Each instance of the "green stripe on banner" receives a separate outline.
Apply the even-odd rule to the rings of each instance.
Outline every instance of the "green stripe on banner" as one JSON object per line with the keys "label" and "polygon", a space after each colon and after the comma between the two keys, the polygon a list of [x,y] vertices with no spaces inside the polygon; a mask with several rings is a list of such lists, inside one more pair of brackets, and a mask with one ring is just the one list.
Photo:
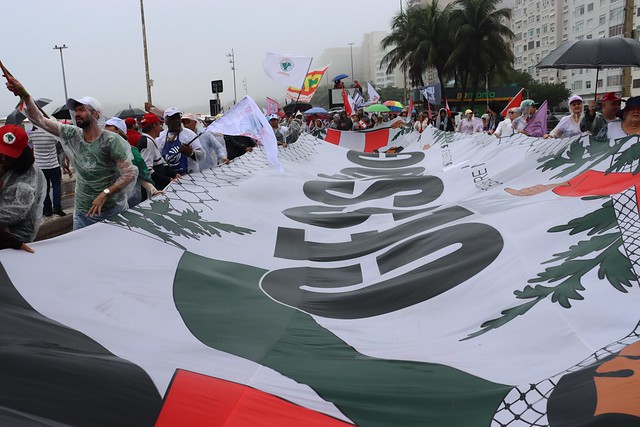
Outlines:
{"label": "green stripe on banner", "polygon": [[490,425],[492,417],[511,387],[494,383],[444,365],[379,359],[363,355],[314,321],[309,315],[276,303],[260,290],[259,281],[267,271],[253,266],[214,260],[185,252],[179,264],[174,281],[174,296],[177,307],[187,326],[197,338],[210,347],[257,362],[310,387],[322,398],[332,403],[359,427],[422,426],[473,427]]}

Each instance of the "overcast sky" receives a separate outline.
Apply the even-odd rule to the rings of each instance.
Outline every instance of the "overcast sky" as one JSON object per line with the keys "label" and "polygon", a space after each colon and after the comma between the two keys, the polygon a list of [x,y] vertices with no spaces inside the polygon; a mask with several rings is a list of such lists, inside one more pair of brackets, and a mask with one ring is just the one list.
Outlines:
{"label": "overcast sky", "polygon": [[[183,2],[164,0],[144,0],[150,70],[153,101],[159,107],[176,106],[187,109],[207,106],[201,113],[208,113],[208,101],[212,97],[210,80],[222,79],[224,83],[223,103],[233,101],[233,80],[231,67],[225,55],[234,49],[236,64],[237,96],[239,101],[245,94],[243,79],[247,81],[248,94],[261,104],[267,95],[281,100],[285,91],[263,75],[262,62],[268,51],[319,58],[324,48],[346,46],[350,41],[359,46],[365,33],[373,31],[389,31],[392,18],[400,10],[400,0],[324,0],[319,2],[286,0],[187,0]],[[54,100],[46,112],[64,103],[64,89],[59,51],[53,46],[65,44],[69,47],[63,51],[68,93],[69,97],[93,96],[103,103],[107,114],[113,114],[119,106],[130,104],[141,108],[146,100],[145,74],[139,0],[93,0],[81,2],[66,0],[31,0],[19,4],[19,11],[5,16],[0,34],[4,42],[0,50],[0,60],[35,98],[44,97]],[[18,100],[5,89],[0,91],[0,117],[11,113]],[[331,75],[349,70],[328,70]],[[313,66],[324,66],[314,59]]]}

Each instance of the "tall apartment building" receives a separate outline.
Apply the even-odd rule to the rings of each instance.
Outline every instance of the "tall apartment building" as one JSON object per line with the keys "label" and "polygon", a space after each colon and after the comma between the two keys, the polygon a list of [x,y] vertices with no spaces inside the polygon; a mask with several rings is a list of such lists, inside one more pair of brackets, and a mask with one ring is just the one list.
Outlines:
{"label": "tall apartment building", "polygon": [[[329,65],[327,73],[328,81],[336,75],[344,73],[350,76],[344,81],[345,85],[350,84],[353,79],[359,80],[363,78],[361,48],[358,46],[350,46],[325,49],[318,59],[314,61],[314,67],[321,67]],[[351,66],[351,59],[353,56],[353,73]]]}
{"label": "tall apartment building", "polygon": [[388,35],[388,32],[378,31],[363,34],[362,46],[361,44],[362,59],[363,80],[371,82],[375,87],[404,87],[404,77],[402,72],[398,68],[391,74],[386,73],[386,66],[381,67],[382,59],[392,48],[384,49],[381,48],[382,39]]}
{"label": "tall apartment building", "polygon": [[554,70],[556,69],[541,70],[535,67],[542,58],[566,41],[623,36],[624,0],[516,0],[513,9],[513,29],[515,36],[513,48],[515,58],[514,69],[527,72],[537,81],[544,83],[563,82],[571,92],[583,96],[586,100],[593,96],[597,83],[597,92],[601,95],[608,92],[620,92],[622,88],[622,71],[618,69],[608,69],[600,70],[596,84],[596,69]]}
{"label": "tall apartment building", "polygon": [[512,30],[514,34],[513,44],[514,66],[515,70],[527,72],[540,82],[555,83],[559,81],[561,77],[557,70],[539,70],[534,66],[550,52],[560,45],[563,35],[562,3],[574,0],[515,0],[512,12]]}
{"label": "tall apartment building", "polygon": [[[396,70],[391,74],[386,74],[386,66],[380,67],[383,58],[390,49],[382,49],[380,45],[382,39],[389,34],[383,31],[375,31],[364,35],[360,46],[353,45],[352,47],[334,48],[325,49],[316,64],[320,65],[331,64],[328,72],[331,79],[335,74],[345,73],[351,76],[344,81],[347,85],[354,79],[360,81],[362,85],[366,87],[367,80],[377,87],[404,87],[403,78],[403,74],[400,70]],[[353,55],[354,69],[353,74],[351,71],[351,54]]]}

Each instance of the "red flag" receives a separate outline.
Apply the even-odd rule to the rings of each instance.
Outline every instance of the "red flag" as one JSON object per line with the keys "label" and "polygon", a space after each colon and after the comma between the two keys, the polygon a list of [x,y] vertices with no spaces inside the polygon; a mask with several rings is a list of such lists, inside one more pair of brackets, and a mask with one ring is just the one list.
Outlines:
{"label": "red flag", "polygon": [[452,113],[448,103],[448,101],[445,97],[445,106],[448,117],[451,118]]}
{"label": "red flag", "polygon": [[508,111],[510,108],[519,107],[522,102],[523,98],[523,89],[521,89],[510,101],[506,107],[502,110],[501,115],[506,118],[507,116]]}
{"label": "red flag", "polygon": [[344,105],[345,113],[346,111],[348,117],[350,117],[353,113],[353,109],[352,100],[348,99],[350,98],[348,93],[344,88],[342,91],[342,96]]}
{"label": "red flag", "polygon": [[523,131],[526,135],[534,137],[540,137],[544,136],[547,132],[547,101],[545,101],[536,112],[529,122],[528,122]]}
{"label": "red flag", "polygon": [[408,116],[411,117],[413,113],[414,109],[414,102],[413,97],[412,97],[409,104],[408,111]]}

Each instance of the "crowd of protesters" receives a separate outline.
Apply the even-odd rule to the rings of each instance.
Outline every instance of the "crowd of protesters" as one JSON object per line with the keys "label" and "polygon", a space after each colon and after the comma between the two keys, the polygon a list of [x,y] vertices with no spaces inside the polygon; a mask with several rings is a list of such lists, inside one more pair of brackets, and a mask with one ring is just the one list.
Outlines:
{"label": "crowd of protesters", "polygon": [[[252,151],[257,142],[247,137],[215,134],[206,129],[213,119],[204,120],[173,106],[162,110],[150,104],[144,105],[147,112],[143,117],[106,118],[99,102],[91,97],[67,100],[71,121],[60,121],[45,116],[19,81],[8,75],[7,88],[22,100],[25,106],[24,113],[33,125],[29,134],[19,125],[0,126],[0,249],[11,248],[33,252],[27,244],[35,238],[42,216],[66,215],[61,205],[61,172],[75,177],[73,228],[78,229],[109,218],[147,199],[164,193],[166,187],[183,176],[228,163],[235,158]],[[299,111],[292,115],[272,114],[267,117],[278,145],[284,147],[296,142],[304,131],[316,135],[329,129],[344,131],[363,131],[401,120],[420,134],[430,126],[442,131],[451,132],[492,134],[499,138],[523,132],[535,116],[538,104],[527,98],[519,106],[503,110],[499,104],[490,101],[484,114],[478,115],[469,108],[458,121],[448,109],[442,108],[434,114],[430,111],[366,112],[360,107],[349,116],[344,110],[332,115],[306,114]],[[575,95],[568,100],[571,114],[563,118],[551,132],[543,134],[545,138],[571,136],[586,132],[604,139],[619,126],[621,99],[611,92],[603,97],[603,112],[597,112],[593,103],[584,111],[582,97]],[[640,101],[635,101],[627,109],[640,108]]]}

